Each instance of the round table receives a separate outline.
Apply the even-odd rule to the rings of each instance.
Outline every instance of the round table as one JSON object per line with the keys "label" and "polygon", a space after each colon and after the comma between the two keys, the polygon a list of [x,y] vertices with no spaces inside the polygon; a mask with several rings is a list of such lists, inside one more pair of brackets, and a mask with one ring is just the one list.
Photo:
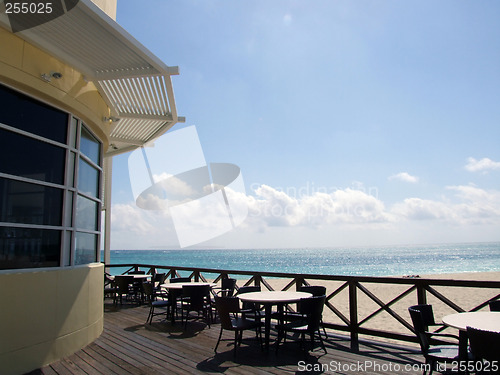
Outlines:
{"label": "round table", "polygon": [[459,357],[463,360],[467,360],[467,352],[468,338],[466,330],[468,326],[473,328],[490,331],[500,332],[500,312],[495,312],[485,311],[483,312],[468,312],[451,314],[442,318],[443,323],[448,326],[459,329]]}
{"label": "round table", "polygon": [[299,302],[301,299],[311,297],[312,293],[293,291],[262,291],[260,292],[251,292],[238,295],[239,299],[246,302],[251,302],[264,305],[265,309],[265,346],[267,350],[269,346],[271,311],[272,305],[277,305],[279,309],[282,309],[284,304],[290,303]]}
{"label": "round table", "polygon": [[473,312],[457,313],[445,316],[442,320],[445,325],[456,328],[462,331],[466,331],[466,327],[469,326],[478,329],[490,331],[500,332],[500,312],[492,312],[487,311],[483,312]]}

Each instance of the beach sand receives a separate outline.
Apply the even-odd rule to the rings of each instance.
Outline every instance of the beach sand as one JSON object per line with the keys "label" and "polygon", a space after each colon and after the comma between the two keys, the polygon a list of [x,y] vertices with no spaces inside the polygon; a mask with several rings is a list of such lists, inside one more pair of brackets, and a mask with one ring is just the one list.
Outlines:
{"label": "beach sand", "polygon": [[[490,289],[455,287],[445,287],[437,286],[433,288],[463,309],[470,310],[488,299],[500,294],[500,289]],[[413,334],[409,330],[388,313],[383,311],[362,325],[362,327],[407,334]],[[390,301],[408,289],[410,285],[362,283],[367,289],[385,303]],[[484,273],[470,273],[427,275],[420,275],[421,278],[432,279],[473,280],[488,281],[486,280],[500,281],[500,272],[486,272]],[[380,307],[364,293],[358,289],[357,295],[358,301],[358,322],[361,322]],[[407,310],[409,306],[417,304],[416,290],[409,294],[390,307],[411,325],[411,320]],[[427,293],[427,303],[432,304],[436,321],[440,324],[442,317],[456,312],[445,304],[429,293]],[[333,305],[349,319],[348,298],[347,288],[330,300]],[[310,285],[323,285],[327,287],[327,295],[331,293],[344,283],[336,281],[309,280]],[[323,318],[325,322],[344,324],[331,310],[325,307]],[[289,283],[290,279],[265,279],[275,290],[280,290]],[[452,328],[447,328],[448,333],[458,333]],[[392,341],[378,338],[376,340]],[[336,333],[345,334],[345,332],[339,331]]]}

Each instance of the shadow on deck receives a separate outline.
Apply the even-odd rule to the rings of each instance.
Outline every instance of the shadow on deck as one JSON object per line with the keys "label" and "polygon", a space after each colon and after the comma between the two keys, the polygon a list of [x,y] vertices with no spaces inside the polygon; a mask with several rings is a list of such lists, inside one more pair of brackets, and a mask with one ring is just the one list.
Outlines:
{"label": "shadow on deck", "polygon": [[151,325],[144,325],[148,312],[148,306],[125,306],[117,308],[105,301],[104,332],[95,342],[71,356],[65,359],[30,373],[30,375],[43,374],[47,375],[60,374],[184,374],[218,373],[231,374],[318,374],[326,373],[357,374],[421,374],[423,357],[413,348],[392,346],[379,342],[361,341],[358,353],[351,351],[349,339],[331,334],[325,344],[329,354],[325,354],[319,346],[305,356],[297,342],[289,341],[276,352],[272,343],[268,353],[261,351],[260,346],[252,332],[245,332],[242,345],[238,349],[236,356],[233,356],[233,332],[226,332],[216,354],[213,350],[217,341],[220,328],[219,324],[213,324],[210,329],[201,321],[189,321],[186,329],[179,323],[172,325],[168,322],[155,322]]}

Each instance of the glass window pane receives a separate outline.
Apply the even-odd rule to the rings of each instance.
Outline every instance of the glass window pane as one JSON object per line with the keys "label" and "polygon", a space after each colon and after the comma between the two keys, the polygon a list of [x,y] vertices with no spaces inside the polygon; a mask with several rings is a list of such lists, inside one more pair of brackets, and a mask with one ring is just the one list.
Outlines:
{"label": "glass window pane", "polygon": [[96,257],[97,251],[97,235],[86,233],[77,232],[75,235],[76,244],[75,245],[75,265],[83,264],[92,263],[97,261]]}
{"label": "glass window pane", "polygon": [[82,196],[77,196],[76,226],[78,229],[97,230],[97,223],[98,203],[90,200]]}
{"label": "glass window pane", "polygon": [[81,133],[80,147],[80,151],[85,155],[97,165],[100,165],[100,143],[96,139],[86,128],[82,126]]}
{"label": "glass window pane", "polygon": [[57,230],[47,230],[23,228],[0,227],[0,269],[34,268],[39,267],[58,267],[60,260],[61,238],[61,232]]}
{"label": "glass window pane", "polygon": [[0,221],[4,222],[46,225],[53,225],[57,226],[61,225],[62,219],[62,212],[63,190],[55,188],[0,178]]}
{"label": "glass window pane", "polygon": [[82,159],[79,160],[78,183],[78,190],[81,192],[94,197],[98,197],[99,175],[99,171],[86,162]]}
{"label": "glass window pane", "polygon": [[7,125],[50,139],[66,144],[67,138],[67,131],[68,115],[65,113],[15,91],[0,85],[0,103],[2,103],[2,109],[0,112],[0,122]]}
{"label": "glass window pane", "polygon": [[65,209],[64,222],[64,226],[71,227],[73,223],[72,217],[73,207],[73,196],[74,196],[73,192],[69,191],[68,190],[66,196]]}
{"label": "glass window pane", "polygon": [[0,172],[33,179],[60,184],[64,184],[64,169],[66,156],[66,152],[64,148],[59,147],[15,133],[0,128]]}

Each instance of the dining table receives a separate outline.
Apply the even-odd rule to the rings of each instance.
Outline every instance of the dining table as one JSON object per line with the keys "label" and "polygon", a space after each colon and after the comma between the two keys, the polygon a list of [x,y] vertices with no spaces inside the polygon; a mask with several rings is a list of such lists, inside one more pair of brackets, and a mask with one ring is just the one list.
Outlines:
{"label": "dining table", "polygon": [[271,324],[272,306],[276,305],[278,309],[278,312],[282,312],[284,305],[299,302],[301,299],[310,297],[313,295],[307,292],[291,291],[261,291],[259,292],[250,292],[237,295],[241,301],[253,303],[264,306],[265,310],[265,339],[264,344],[267,351],[269,349],[270,333]]}
{"label": "dining table", "polygon": [[[181,294],[183,286],[187,285],[188,286],[208,286],[212,288],[218,285],[216,283],[197,281],[191,282],[180,282],[168,283],[160,284],[160,288],[166,289],[170,291],[168,295],[169,295],[169,299],[173,310],[177,303],[177,299]],[[171,323],[175,325],[175,315],[173,311],[171,315]]]}
{"label": "dining table", "polygon": [[447,326],[455,328],[459,330],[459,357],[461,361],[466,361],[468,357],[468,344],[467,327],[496,332],[500,332],[500,312],[482,311],[476,312],[464,312],[451,314],[442,318],[443,323]]}

